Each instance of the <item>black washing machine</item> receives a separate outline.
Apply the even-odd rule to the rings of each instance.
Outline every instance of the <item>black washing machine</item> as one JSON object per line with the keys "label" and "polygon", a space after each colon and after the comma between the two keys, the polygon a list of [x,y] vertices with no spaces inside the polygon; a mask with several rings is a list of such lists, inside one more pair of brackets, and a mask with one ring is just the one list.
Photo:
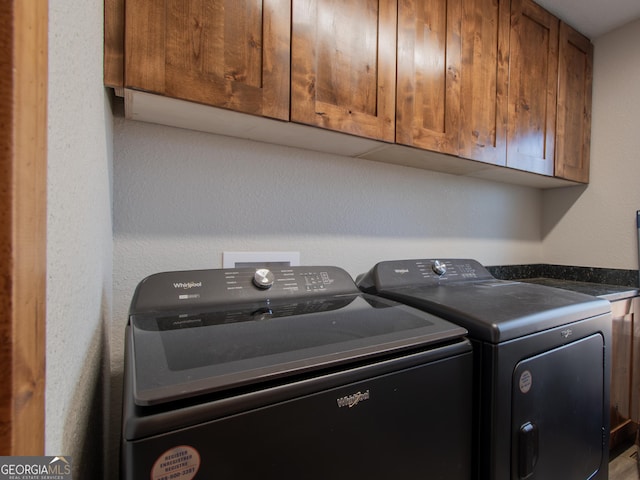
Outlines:
{"label": "black washing machine", "polygon": [[475,377],[475,444],[474,453],[477,479],[485,480],[529,479],[542,480],[608,479],[609,397],[611,335],[610,302],[582,294],[538,285],[495,279],[478,261],[466,259],[423,259],[380,262],[357,280],[362,290],[411,305],[449,320],[467,329],[474,347]]}
{"label": "black washing machine", "polygon": [[257,479],[388,479],[392,478],[457,480],[470,479],[472,447],[472,348],[464,328],[405,305],[360,292],[347,272],[335,267],[292,267],[272,270],[247,268],[169,272],[149,276],[138,285],[132,302],[126,336],[121,472],[124,480]]}

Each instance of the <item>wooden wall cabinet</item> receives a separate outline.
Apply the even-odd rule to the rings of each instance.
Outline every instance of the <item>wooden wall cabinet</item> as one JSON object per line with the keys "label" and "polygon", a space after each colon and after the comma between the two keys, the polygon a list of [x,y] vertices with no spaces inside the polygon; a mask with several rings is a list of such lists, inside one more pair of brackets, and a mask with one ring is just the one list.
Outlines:
{"label": "wooden wall cabinet", "polygon": [[559,20],[541,7],[530,0],[511,0],[510,64],[508,112],[507,166],[546,175],[554,175],[555,149],[556,101],[558,77],[558,44]]}
{"label": "wooden wall cabinet", "polygon": [[454,155],[458,153],[460,101],[460,80],[461,58],[460,32],[461,0],[398,0],[398,40],[396,138],[397,143]]}
{"label": "wooden wall cabinet", "polygon": [[341,0],[293,0],[291,63],[292,67],[291,88],[291,120],[297,122],[370,138],[393,142],[395,138],[395,82],[397,0],[367,0],[356,2],[345,2]]}
{"label": "wooden wall cabinet", "polygon": [[398,0],[397,118],[396,143],[548,176],[554,176],[581,183],[588,183],[590,140],[592,64],[593,48],[590,41],[531,0]]}
{"label": "wooden wall cabinet", "polygon": [[400,0],[398,5],[397,126],[396,143],[431,150],[504,166],[506,154],[506,102],[508,63],[509,0]]}
{"label": "wooden wall cabinet", "polygon": [[506,0],[462,0],[462,58],[461,99],[459,155],[466,158],[503,166],[506,164],[507,117],[507,105],[509,62],[510,2]]}
{"label": "wooden wall cabinet", "polygon": [[290,0],[241,1],[237,0],[166,0],[160,1],[138,0],[126,0],[125,58],[124,87],[151,92],[166,96],[284,120],[289,119]]}
{"label": "wooden wall cabinet", "polygon": [[640,326],[638,320],[640,309],[640,297],[635,297],[612,302],[612,350],[611,354],[612,364],[610,395],[610,420],[611,424],[610,447],[614,448],[618,445],[633,438],[637,431],[640,413],[639,409],[640,381],[638,377],[640,370]]}
{"label": "wooden wall cabinet", "polygon": [[[105,84],[124,92],[126,116],[183,127],[435,170],[531,185],[546,184],[546,177],[556,186],[588,182],[591,109],[592,47],[589,41],[531,0],[362,0],[354,3],[330,0],[105,0]],[[288,121],[256,125],[258,117]],[[252,119],[234,117],[229,111],[253,114]],[[211,114],[202,110],[202,105],[224,108]],[[174,98],[193,105],[193,109],[167,101]],[[511,168],[489,169],[488,164]],[[155,101],[143,92],[156,94]]]}
{"label": "wooden wall cabinet", "polygon": [[592,99],[593,55],[593,46],[589,40],[569,26],[561,21],[559,37],[559,73],[557,111],[555,176],[587,184],[589,180],[590,144]]}

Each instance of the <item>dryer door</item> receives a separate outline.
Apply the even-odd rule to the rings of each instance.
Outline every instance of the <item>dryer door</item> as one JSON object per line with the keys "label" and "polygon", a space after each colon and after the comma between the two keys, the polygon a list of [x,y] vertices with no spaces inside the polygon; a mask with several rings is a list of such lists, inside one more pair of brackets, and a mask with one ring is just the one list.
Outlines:
{"label": "dryer door", "polygon": [[512,479],[546,479],[581,480],[591,478],[600,467],[604,448],[603,436],[606,425],[604,402],[605,381],[604,342],[601,334],[595,334],[524,360],[518,363],[514,371],[512,402]]}

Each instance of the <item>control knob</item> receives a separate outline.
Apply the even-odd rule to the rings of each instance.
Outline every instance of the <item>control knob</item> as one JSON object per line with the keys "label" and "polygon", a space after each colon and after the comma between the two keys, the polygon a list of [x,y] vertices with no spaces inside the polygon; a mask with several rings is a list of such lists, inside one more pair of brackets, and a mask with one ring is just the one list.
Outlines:
{"label": "control knob", "polygon": [[438,260],[434,260],[432,264],[432,270],[436,275],[441,276],[445,274],[447,270],[446,264],[445,263]]}
{"label": "control knob", "polygon": [[268,289],[272,287],[275,281],[275,277],[273,273],[268,269],[258,269],[255,273],[253,278],[253,282],[255,286],[261,289]]}

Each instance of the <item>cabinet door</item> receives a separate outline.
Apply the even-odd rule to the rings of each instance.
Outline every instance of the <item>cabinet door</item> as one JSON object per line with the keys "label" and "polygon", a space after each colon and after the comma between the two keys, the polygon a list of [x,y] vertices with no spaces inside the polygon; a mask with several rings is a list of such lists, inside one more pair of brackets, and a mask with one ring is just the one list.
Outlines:
{"label": "cabinet door", "polygon": [[567,179],[587,183],[589,176],[592,89],[593,47],[589,39],[583,36],[566,24],[561,23],[559,37],[559,81],[558,85],[556,150],[555,175]]}
{"label": "cabinet door", "polygon": [[508,100],[508,121],[509,129],[507,141],[507,166],[532,172],[548,175],[554,175],[554,156],[558,55],[558,38],[559,20],[541,7],[529,0],[512,0],[510,43],[510,74]]}
{"label": "cabinet door", "polygon": [[632,420],[637,420],[637,411],[633,411],[637,406],[637,393],[633,389],[638,387],[634,372],[634,349],[636,342],[634,334],[636,329],[632,299],[624,299],[612,303],[612,341],[611,356],[612,360],[610,394],[610,426],[611,430],[610,443],[611,448],[629,439],[635,432],[637,426]]}
{"label": "cabinet door", "polygon": [[632,356],[633,362],[631,367],[632,377],[630,386],[631,396],[631,419],[636,427],[640,422],[640,297],[637,296],[632,299],[632,304],[630,310],[631,320],[633,327],[632,333],[633,341],[633,347]]}
{"label": "cabinet door", "polygon": [[289,110],[290,2],[286,0],[126,0],[125,52],[125,86],[172,97],[259,115],[288,120]]}
{"label": "cabinet door", "polygon": [[347,2],[340,0],[292,0],[292,45],[291,120],[302,123],[361,136],[393,142],[395,137],[395,81],[397,0],[362,0]]}
{"label": "cabinet door", "polygon": [[631,377],[632,336],[633,330],[632,319],[630,311],[631,300],[622,300],[612,304],[612,370],[610,396],[611,414],[611,428],[614,429],[630,418],[630,391],[629,384]]}
{"label": "cabinet door", "polygon": [[458,154],[460,102],[460,30],[461,0],[398,0],[398,37],[396,142],[402,144],[450,154]]}
{"label": "cabinet door", "polygon": [[507,105],[507,94],[509,63],[510,0],[462,0],[462,66],[460,102],[460,135],[459,156],[499,165],[506,165]]}

